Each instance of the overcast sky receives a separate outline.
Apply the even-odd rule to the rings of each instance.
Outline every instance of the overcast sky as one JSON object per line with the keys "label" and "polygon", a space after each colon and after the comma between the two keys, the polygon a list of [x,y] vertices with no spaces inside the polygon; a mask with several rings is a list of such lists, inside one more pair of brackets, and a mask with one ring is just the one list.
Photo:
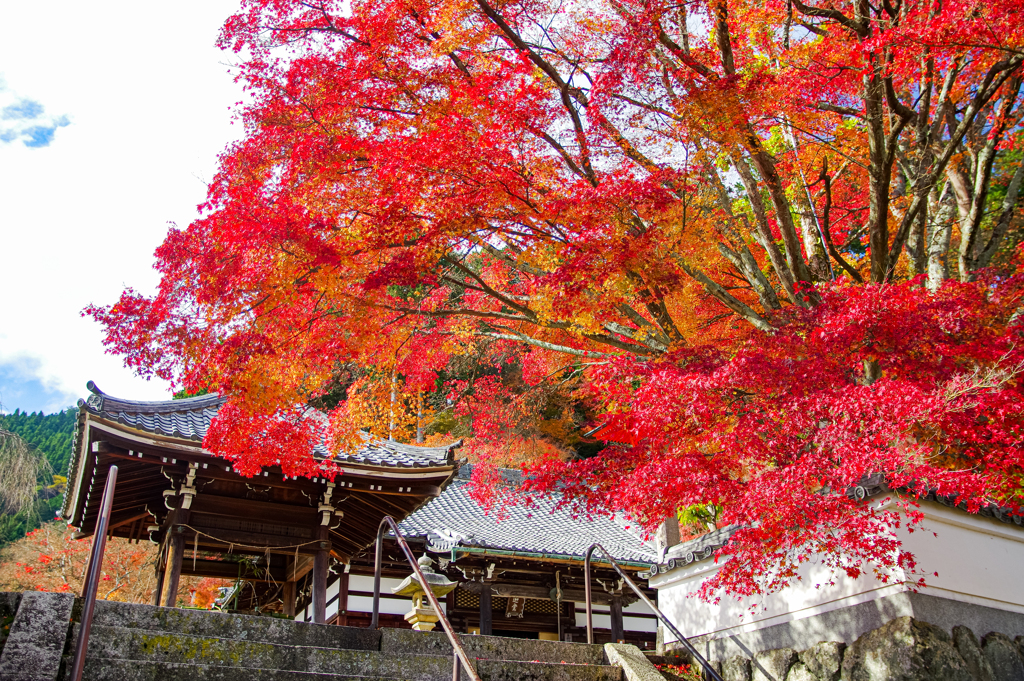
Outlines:
{"label": "overcast sky", "polygon": [[152,254],[172,222],[184,226],[193,219],[213,173],[217,154],[241,132],[238,124],[232,125],[231,106],[243,96],[231,77],[229,64],[235,57],[214,47],[220,25],[236,8],[235,0],[185,1],[167,4],[114,1],[89,3],[60,0],[46,4],[6,3],[0,30],[0,382],[0,403],[5,411],[60,410],[86,394],[85,382],[92,379],[107,393],[128,398],[165,399],[168,386],[139,379],[122,366],[122,359],[104,354],[99,325],[79,315],[85,305],[113,303],[125,286],[150,293],[157,283]]}

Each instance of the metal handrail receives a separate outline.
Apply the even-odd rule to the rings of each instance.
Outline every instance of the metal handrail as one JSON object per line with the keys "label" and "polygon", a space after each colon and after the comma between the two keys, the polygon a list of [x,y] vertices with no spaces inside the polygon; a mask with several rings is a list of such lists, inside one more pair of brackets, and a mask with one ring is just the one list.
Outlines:
{"label": "metal handrail", "polygon": [[69,680],[74,681],[81,681],[84,668],[85,656],[95,610],[96,598],[106,543],[110,515],[118,471],[118,466],[110,466],[102,499],[89,561],[89,567],[83,589],[83,605],[81,622]]}
{"label": "metal handrail", "polygon": [[592,615],[592,602],[590,572],[591,558],[595,549],[600,549],[615,570],[658,618],[676,637],[710,676],[715,681],[724,681],[720,675],[703,656],[701,656],[688,640],[676,627],[641,590],[633,580],[625,573],[607,550],[598,543],[594,543],[588,549],[585,555],[584,567],[585,573],[585,589],[588,644],[594,644],[594,637]]}
{"label": "metal handrail", "polygon": [[468,671],[471,681],[481,681],[478,674],[431,589],[411,549],[401,533],[395,520],[390,516],[385,516],[378,527],[375,557],[374,588],[372,615],[370,629],[377,630],[379,621],[379,605],[383,547],[383,539],[386,528],[390,527],[398,543],[424,590],[431,605],[438,614],[441,625],[454,649],[453,664],[453,681],[460,681],[462,665]]}

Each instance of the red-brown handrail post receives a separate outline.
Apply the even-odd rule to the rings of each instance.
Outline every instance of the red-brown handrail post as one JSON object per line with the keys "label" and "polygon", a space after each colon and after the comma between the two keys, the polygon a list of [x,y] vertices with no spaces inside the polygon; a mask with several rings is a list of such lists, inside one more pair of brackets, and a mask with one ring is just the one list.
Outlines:
{"label": "red-brown handrail post", "polygon": [[375,557],[374,590],[371,629],[377,630],[378,621],[381,573],[382,569],[383,540],[386,529],[390,528],[394,534],[398,543],[424,590],[431,605],[438,614],[440,622],[454,649],[453,670],[453,681],[461,681],[461,668],[465,667],[471,681],[482,681],[454,631],[437,598],[432,592],[414,555],[400,531],[394,519],[390,516],[385,516],[378,527]]}
{"label": "red-brown handrail post", "polygon": [[599,549],[615,570],[639,597],[670,630],[705,671],[715,681],[723,681],[722,677],[711,665],[692,645],[688,640],[642,591],[630,577],[625,573],[606,549],[598,543],[594,543],[586,551],[584,564],[587,634],[588,644],[594,644],[594,637],[592,617],[592,599],[590,575],[591,558],[595,549]]}
{"label": "red-brown handrail post", "polygon": [[81,621],[69,681],[81,681],[90,631],[95,609],[96,596],[100,579],[108,529],[110,515],[118,471],[117,465],[109,467],[105,488],[101,502],[99,515],[95,529],[88,570],[82,593],[83,605]]}

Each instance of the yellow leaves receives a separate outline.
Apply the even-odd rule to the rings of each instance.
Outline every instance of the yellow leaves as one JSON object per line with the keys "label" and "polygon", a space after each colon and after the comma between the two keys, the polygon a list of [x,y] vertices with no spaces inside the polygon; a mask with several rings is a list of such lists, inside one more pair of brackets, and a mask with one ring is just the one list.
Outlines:
{"label": "yellow leaves", "polygon": [[339,416],[338,425],[340,440],[353,429],[368,430],[373,436],[407,442],[415,440],[418,428],[427,428],[434,413],[421,391],[407,389],[404,379],[399,376],[377,374],[359,379],[350,387],[346,414]]}
{"label": "yellow leaves", "polygon": [[573,331],[580,334],[593,333],[599,333],[602,329],[600,323],[592,312],[587,310],[582,310],[575,315],[573,319]]}
{"label": "yellow leaves", "polygon": [[55,474],[53,477],[53,483],[45,488],[48,490],[58,494],[62,494],[66,491],[67,479],[65,476]]}
{"label": "yellow leaves", "polygon": [[485,461],[490,466],[501,468],[518,468],[524,464],[536,462],[548,457],[563,460],[568,457],[568,453],[547,440],[538,438],[510,437],[500,441],[488,441],[472,437],[464,439],[464,445],[459,454],[466,455],[471,464]]}

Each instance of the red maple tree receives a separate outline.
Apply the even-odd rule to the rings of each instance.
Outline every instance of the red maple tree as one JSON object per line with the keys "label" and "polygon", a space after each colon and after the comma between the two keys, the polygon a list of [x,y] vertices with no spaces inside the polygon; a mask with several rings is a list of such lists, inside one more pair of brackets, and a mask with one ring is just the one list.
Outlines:
{"label": "red maple tree", "polygon": [[[59,521],[48,522],[0,550],[0,591],[51,591],[81,594],[92,546],[91,539],[75,539],[71,528]],[[124,538],[110,538],[106,546],[97,594],[98,599],[138,603],[152,603],[156,582],[154,569],[158,554],[158,547],[150,542],[134,543]],[[179,599],[179,603],[204,608],[210,607],[219,593],[217,589],[229,583],[222,580],[184,576],[182,580],[183,591],[187,591],[190,597]]]}
{"label": "red maple tree", "polygon": [[[880,473],[908,504],[927,492],[951,495],[972,510],[989,503],[1020,511],[1022,466],[1020,233],[1016,210],[1023,170],[1019,148],[1024,27],[1022,0],[720,0],[594,0],[590,2],[407,0],[247,0],[223,28],[222,45],[246,56],[238,72],[252,98],[240,112],[247,134],[225,152],[199,220],[170,234],[156,255],[163,282],[153,298],[127,291],[115,305],[88,310],[107,327],[107,345],[139,370],[230,395],[205,444],[252,472],[281,458],[286,475],[314,473],[308,445],[325,433],[302,413],[311,404],[331,411],[330,435],[344,443],[359,426],[381,434],[412,433],[424,420],[424,394],[434,423],[470,428],[486,462],[498,463],[510,442],[526,443],[531,493],[560,493],[584,512],[625,512],[649,529],[681,509],[713,508],[713,524],[739,523],[725,567],[705,589],[750,593],[782,588],[810,553],[821,553],[841,573],[915,565],[890,534],[900,514],[879,511],[847,494],[864,475]],[[558,450],[587,421],[629,436],[590,458],[565,457]]]}

